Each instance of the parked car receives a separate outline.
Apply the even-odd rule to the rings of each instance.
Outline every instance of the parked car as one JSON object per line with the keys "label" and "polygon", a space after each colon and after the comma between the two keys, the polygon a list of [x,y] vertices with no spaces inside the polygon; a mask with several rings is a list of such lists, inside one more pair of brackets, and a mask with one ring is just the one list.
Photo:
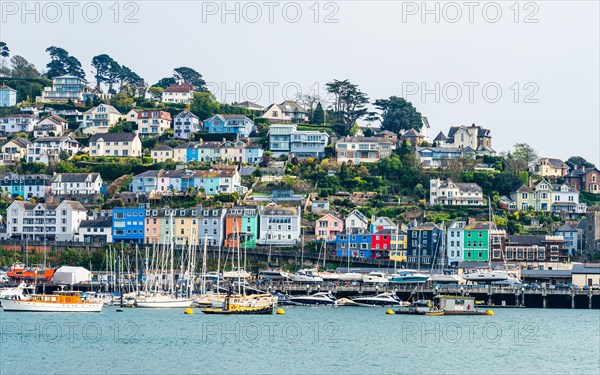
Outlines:
{"label": "parked car", "polygon": [[562,290],[567,290],[571,289],[567,284],[561,283],[562,284],[557,284],[555,285],[555,289]]}
{"label": "parked car", "polygon": [[590,286],[586,285],[584,286],[583,286],[582,290],[587,291],[588,291],[592,288]]}
{"label": "parked car", "polygon": [[574,284],[567,284],[567,288],[568,286],[571,290],[575,290],[575,291],[580,289],[580,287],[578,285]]}
{"label": "parked car", "polygon": [[600,290],[600,285],[598,284],[593,284],[591,288],[593,289],[591,290]]}
{"label": "parked car", "polygon": [[525,289],[529,289],[534,290],[538,289],[541,287],[536,283],[530,283],[532,284],[527,284],[525,287]]}

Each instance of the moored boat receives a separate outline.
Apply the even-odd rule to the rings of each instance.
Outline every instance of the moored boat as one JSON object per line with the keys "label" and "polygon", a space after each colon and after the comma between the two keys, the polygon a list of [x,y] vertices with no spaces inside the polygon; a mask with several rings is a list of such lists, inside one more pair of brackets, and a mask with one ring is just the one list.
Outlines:
{"label": "moored boat", "polygon": [[312,295],[292,296],[289,299],[290,304],[300,306],[307,306],[330,305],[334,305],[337,300],[331,293],[325,292],[319,292]]}
{"label": "moored boat", "polygon": [[390,283],[399,284],[404,284],[423,283],[429,280],[429,275],[424,274],[417,271],[411,270],[398,270],[389,280]]}
{"label": "moored boat", "polygon": [[100,312],[104,304],[100,301],[85,301],[82,299],[81,292],[75,291],[58,291],[51,295],[45,294],[36,294],[24,297],[26,299],[2,299],[2,306],[5,311],[18,311],[41,312]]}
{"label": "moored boat", "polygon": [[181,298],[168,294],[157,293],[147,296],[141,296],[135,299],[135,306],[141,308],[184,308],[189,307],[193,304],[193,300],[189,298]]}
{"label": "moored boat", "polygon": [[229,295],[225,297],[222,305],[202,309],[202,312],[206,314],[242,315],[271,315],[273,312],[275,304],[275,299],[271,294],[251,295],[237,295]]}
{"label": "moored boat", "polygon": [[356,297],[351,299],[360,306],[407,306],[411,304],[407,302],[403,302],[395,293],[383,293],[373,296]]}

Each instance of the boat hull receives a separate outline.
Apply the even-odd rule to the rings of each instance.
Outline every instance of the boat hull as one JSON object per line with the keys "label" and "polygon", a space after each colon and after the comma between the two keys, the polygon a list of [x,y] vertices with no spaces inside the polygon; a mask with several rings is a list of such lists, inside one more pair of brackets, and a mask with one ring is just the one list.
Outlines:
{"label": "boat hull", "polygon": [[269,307],[264,307],[246,308],[242,307],[238,309],[232,310],[225,310],[222,308],[208,308],[202,309],[202,312],[206,314],[210,314],[233,315],[273,315],[273,306],[267,306]]}
{"label": "boat hull", "polygon": [[364,299],[366,300],[361,300],[355,299],[357,300],[353,300],[357,305],[367,307],[377,307],[396,306],[394,307],[402,306],[402,303],[397,301],[385,300],[372,300]]}
{"label": "boat hull", "polygon": [[293,297],[289,300],[290,305],[301,306],[321,306],[334,305],[335,301],[328,300],[312,299],[300,299]]}
{"label": "boat hull", "polygon": [[136,301],[135,306],[141,308],[186,308],[191,306],[194,300],[188,299],[183,300],[161,301]]}
{"label": "boat hull", "polygon": [[103,305],[102,303],[49,303],[29,301],[4,299],[2,302],[2,307],[4,311],[8,311],[47,312],[101,312]]}

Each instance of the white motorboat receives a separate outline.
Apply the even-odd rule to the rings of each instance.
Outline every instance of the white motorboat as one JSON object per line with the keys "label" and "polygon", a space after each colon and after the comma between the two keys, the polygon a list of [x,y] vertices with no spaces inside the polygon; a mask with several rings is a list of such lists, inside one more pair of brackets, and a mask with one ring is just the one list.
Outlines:
{"label": "white motorboat", "polygon": [[468,281],[488,283],[487,282],[501,281],[508,280],[510,277],[507,271],[497,270],[488,271],[482,270],[484,271],[480,271],[464,274],[463,278]]}
{"label": "white motorboat", "polygon": [[323,282],[323,278],[319,276],[317,270],[313,269],[301,269],[295,273],[290,276],[291,281],[299,283],[318,283]]}
{"label": "white motorboat", "polygon": [[14,299],[21,300],[25,299],[28,294],[32,294],[35,290],[34,286],[29,286],[25,283],[21,283],[16,287],[12,287],[4,288],[0,289],[0,305],[2,299]]}
{"label": "white motorboat", "polygon": [[53,312],[100,312],[103,306],[103,302],[95,302],[83,301],[81,297],[81,292],[75,291],[58,291],[51,295],[41,294],[28,295],[23,299],[2,299],[2,308],[6,311]]}
{"label": "white motorboat", "polygon": [[337,299],[330,293],[326,292],[319,292],[312,295],[292,296],[289,299],[289,303],[293,305],[303,306],[328,305],[335,305]]}
{"label": "white motorboat", "polygon": [[435,284],[460,284],[464,283],[464,280],[459,276],[455,274],[445,274],[433,273],[429,275],[430,280]]}
{"label": "white motorboat", "polygon": [[332,272],[323,271],[318,273],[319,277],[320,277],[324,280],[323,281],[333,282],[341,280],[340,279],[340,274],[333,272]]}
{"label": "white motorboat", "polygon": [[404,302],[394,293],[383,293],[373,296],[369,296],[352,298],[352,300],[360,306],[409,306],[411,303]]}
{"label": "white motorboat", "polygon": [[363,275],[362,280],[364,283],[377,284],[387,284],[389,283],[389,279],[387,275],[385,273],[381,272],[373,271],[366,275]]}
{"label": "white motorboat", "polygon": [[339,276],[339,281],[348,282],[355,282],[362,281],[363,279],[363,275],[359,273],[353,272],[349,272],[347,273],[340,273]]}
{"label": "white motorboat", "polygon": [[227,271],[223,273],[223,278],[226,279],[234,279],[232,278],[239,279],[243,279],[250,278],[251,274],[243,269],[244,268],[237,268],[230,271]]}
{"label": "white motorboat", "polygon": [[423,283],[429,280],[429,276],[425,274],[412,270],[398,270],[390,279],[390,283],[398,284],[419,283]]}
{"label": "white motorboat", "polygon": [[193,304],[193,300],[188,298],[182,298],[178,297],[168,294],[157,293],[146,296],[141,296],[135,299],[135,303],[136,307],[143,308],[184,308],[189,307]]}
{"label": "white motorboat", "polygon": [[287,279],[291,276],[288,272],[277,270],[262,270],[264,271],[260,271],[258,277],[261,278],[265,279],[278,280]]}

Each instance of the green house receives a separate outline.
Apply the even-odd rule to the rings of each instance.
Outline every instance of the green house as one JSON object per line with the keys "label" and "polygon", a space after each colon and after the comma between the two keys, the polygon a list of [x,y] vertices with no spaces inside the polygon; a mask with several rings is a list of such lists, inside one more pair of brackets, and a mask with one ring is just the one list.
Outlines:
{"label": "green house", "polygon": [[488,262],[490,259],[490,247],[489,234],[492,224],[489,222],[474,222],[465,226],[463,233],[463,262]]}

